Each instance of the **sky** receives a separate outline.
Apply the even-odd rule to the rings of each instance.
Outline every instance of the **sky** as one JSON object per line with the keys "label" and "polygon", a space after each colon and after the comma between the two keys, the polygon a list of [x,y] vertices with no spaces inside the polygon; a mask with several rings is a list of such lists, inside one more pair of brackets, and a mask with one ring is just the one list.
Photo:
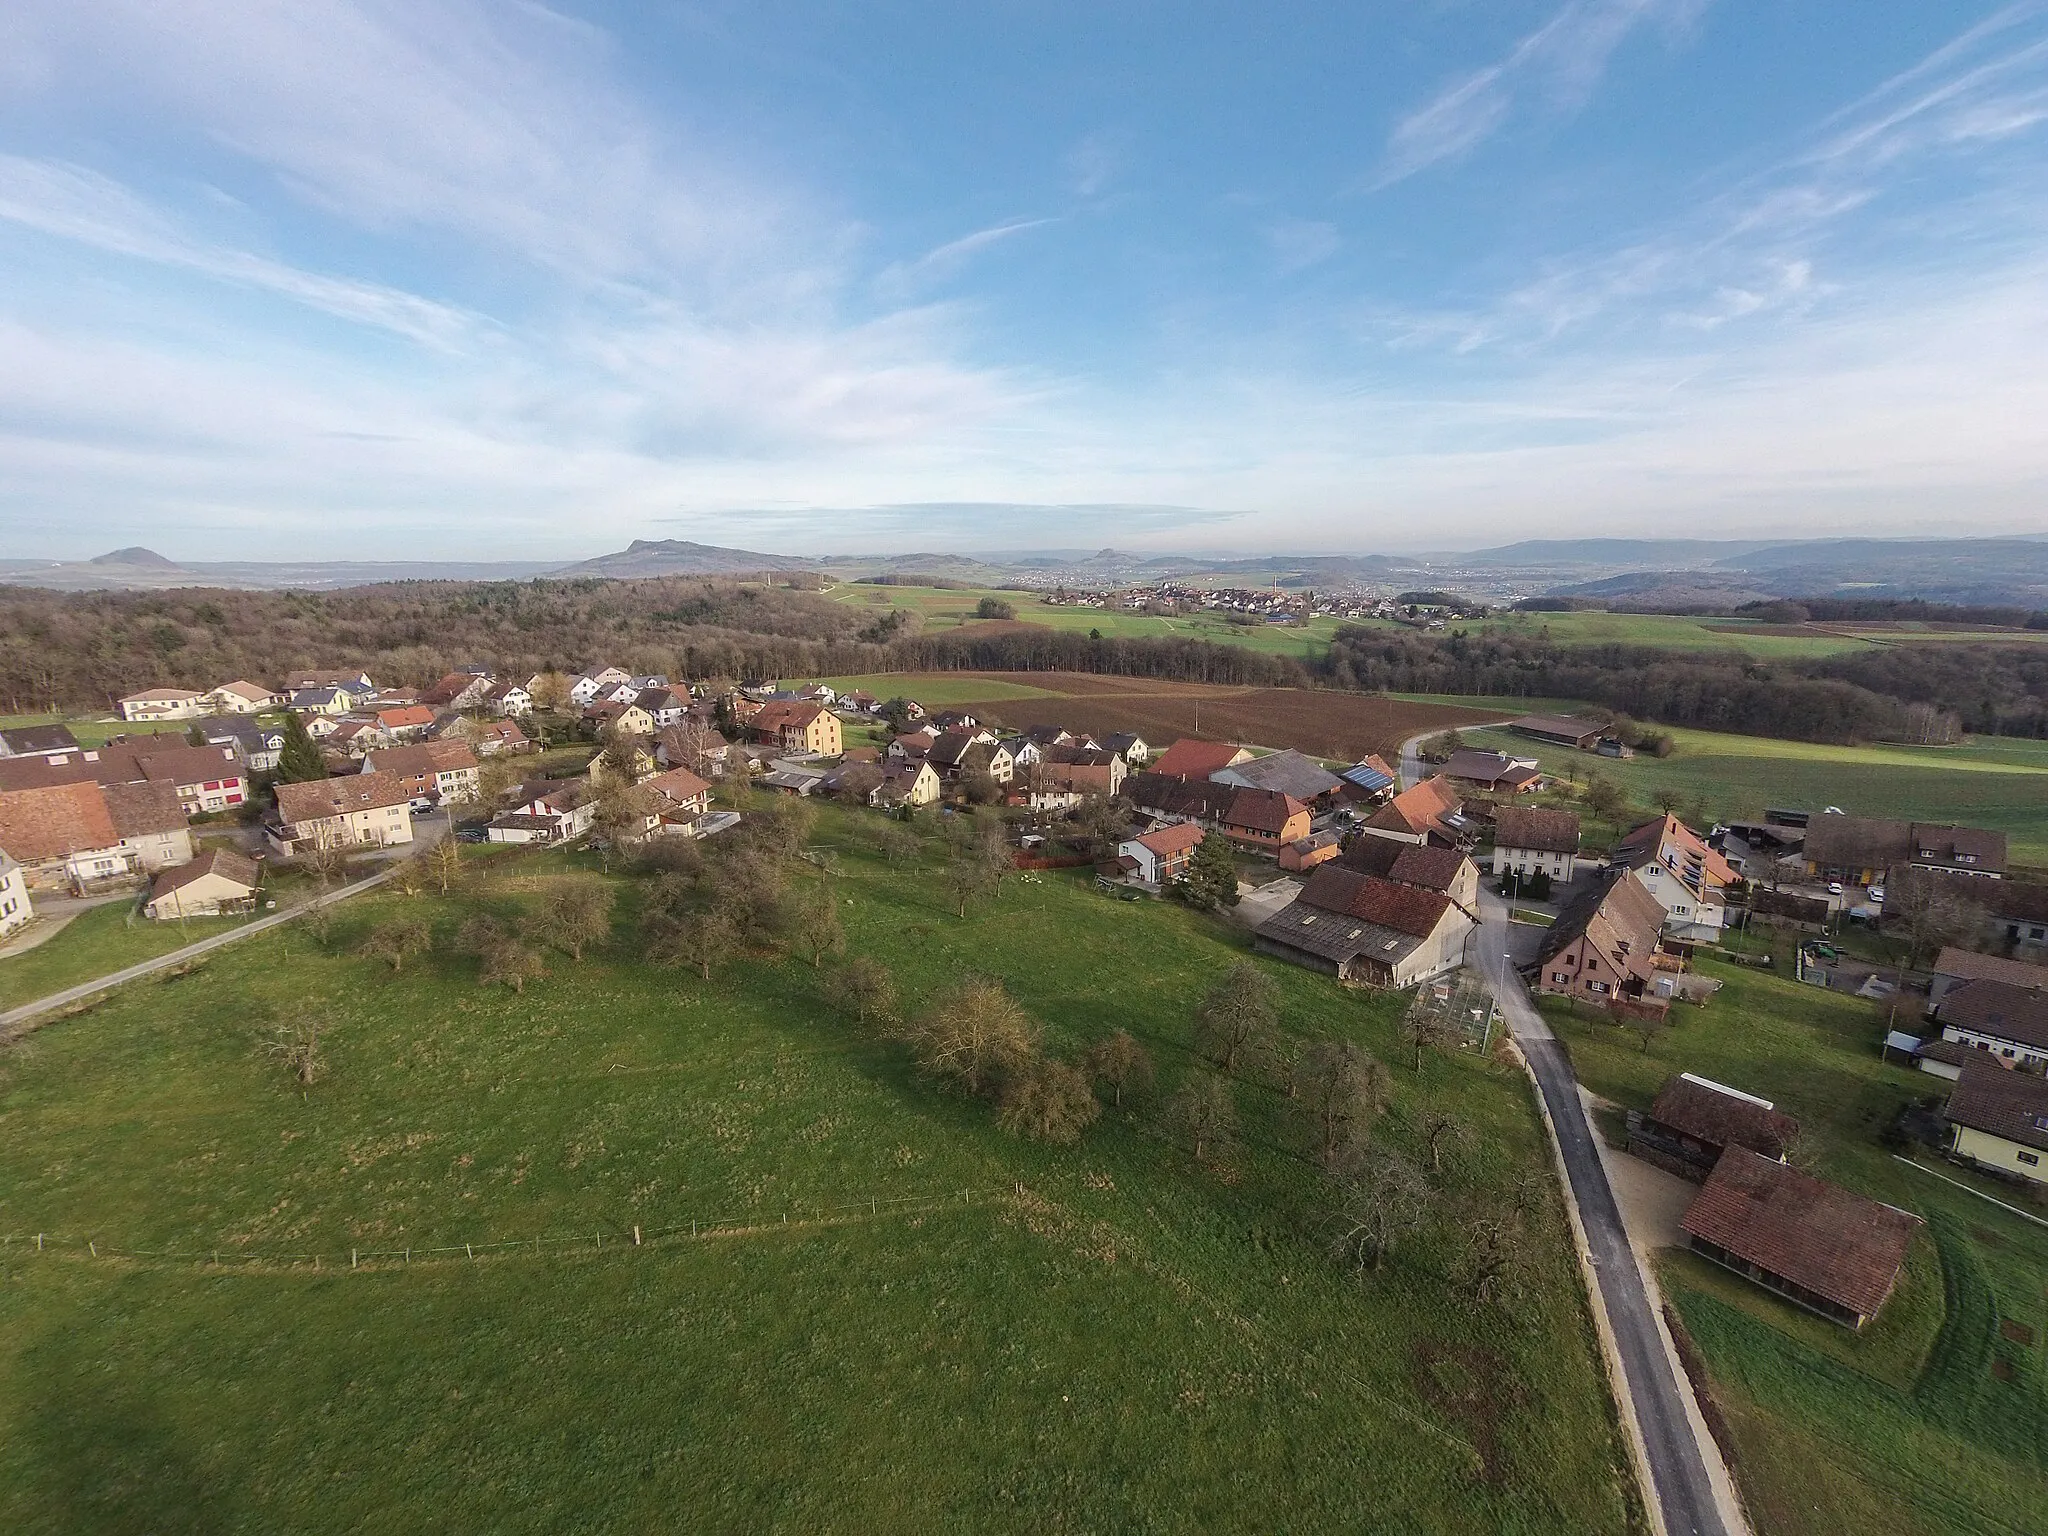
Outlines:
{"label": "sky", "polygon": [[75,558],[140,543],[180,559],[578,558],[644,538],[685,538],[785,553],[1058,547],[1305,553],[1468,548],[1526,538],[2048,532],[2048,3],[1899,0],[1271,0],[1251,5],[982,0],[981,4],[453,0],[12,0],[0,8],[0,557]]}

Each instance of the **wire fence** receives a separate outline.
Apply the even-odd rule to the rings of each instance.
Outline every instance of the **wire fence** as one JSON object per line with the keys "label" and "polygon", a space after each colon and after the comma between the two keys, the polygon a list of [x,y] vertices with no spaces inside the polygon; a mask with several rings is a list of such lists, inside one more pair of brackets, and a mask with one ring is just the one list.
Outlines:
{"label": "wire fence", "polygon": [[361,1270],[483,1260],[488,1257],[546,1256],[550,1253],[614,1253],[692,1242],[789,1232],[975,1206],[1023,1197],[1023,1184],[792,1207],[775,1216],[756,1211],[744,1215],[694,1219],[657,1226],[628,1225],[566,1233],[535,1232],[532,1236],[475,1241],[307,1252],[261,1251],[237,1244],[191,1249],[130,1248],[89,1235],[43,1232],[0,1233],[0,1258],[36,1255],[136,1264],[246,1270]]}

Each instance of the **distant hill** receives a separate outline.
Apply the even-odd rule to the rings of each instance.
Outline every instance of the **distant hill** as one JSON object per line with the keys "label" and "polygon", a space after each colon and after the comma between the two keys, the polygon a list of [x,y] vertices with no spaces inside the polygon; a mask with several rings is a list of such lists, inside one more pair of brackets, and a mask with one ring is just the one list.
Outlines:
{"label": "distant hill", "polygon": [[1770,547],[1767,541],[1735,541],[1591,538],[1567,540],[1526,540],[1514,544],[1433,559],[1431,563],[1480,567],[1618,567],[1645,570],[1671,570],[1735,564],[1751,552]]}
{"label": "distant hill", "polygon": [[300,588],[328,590],[398,581],[523,579],[549,570],[549,562],[442,562],[420,561],[364,562],[195,562],[183,565],[146,548],[135,547],[76,562],[0,562],[0,583],[67,591],[114,590],[158,590],[205,587],[245,590]]}
{"label": "distant hill", "polygon": [[685,540],[634,540],[624,550],[554,569],[551,574],[566,576],[595,576],[619,579],[677,575],[728,575],[769,571],[795,571],[819,569],[818,561],[703,544]]}

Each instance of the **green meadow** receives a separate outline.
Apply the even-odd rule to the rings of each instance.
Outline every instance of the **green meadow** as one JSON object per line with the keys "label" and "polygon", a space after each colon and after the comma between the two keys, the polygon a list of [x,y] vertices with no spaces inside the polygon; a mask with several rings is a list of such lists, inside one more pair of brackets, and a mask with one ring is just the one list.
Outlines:
{"label": "green meadow", "polygon": [[[1642,1530],[1529,1086],[1512,1064],[1433,1054],[1418,1075],[1394,1038],[1402,1002],[1269,963],[1290,1050],[1332,1037],[1362,1042],[1394,1069],[1380,1141],[1419,1152],[1423,1118],[1449,1112],[1468,1133],[1446,1156],[1433,1222],[1374,1274],[1355,1278],[1329,1252],[1326,1197],[1288,1099],[1267,1079],[1238,1084],[1242,1150],[1212,1170],[1166,1134],[1159,1101],[1188,1070],[1192,1007],[1244,947],[1223,923],[1165,903],[1110,903],[1080,875],[1019,876],[961,920],[938,885],[937,861],[892,869],[862,849],[854,813],[826,810],[815,838],[854,953],[885,962],[911,1008],[969,970],[1000,977],[1065,1056],[1120,1026],[1153,1053],[1161,1083],[1063,1149],[1008,1136],[987,1109],[918,1075],[902,1047],[823,1001],[824,970],[771,952],[733,961],[710,981],[640,963],[632,933],[637,883],[558,852],[481,861],[452,898],[375,894],[341,909],[325,947],[296,925],[228,949],[181,979],[132,987],[0,1055],[0,1525],[11,1531],[744,1530],[1603,1532]],[[559,882],[598,882],[617,896],[612,938],[578,964],[560,953],[523,994],[484,986],[451,935],[474,912],[514,921]],[[1458,1284],[1454,1250],[1465,1221],[1502,1211],[1525,1186],[1533,1233],[1507,1300],[1476,1302]],[[310,1004],[327,1015],[329,1075],[302,1094],[263,1047]],[[366,927],[406,909],[431,917],[438,947],[395,972],[354,952]]]}
{"label": "green meadow", "polygon": [[1986,737],[1956,747],[1840,746],[1672,728],[1677,752],[1662,760],[1643,753],[1624,762],[1530,740],[1504,729],[1465,732],[1470,744],[1537,758],[1546,772],[1581,782],[1594,770],[1622,785],[1639,807],[1652,805],[1659,790],[1674,790],[1686,804],[1701,795],[1716,817],[1758,817],[1767,806],[1819,810],[1836,805],[1848,814],[1984,826],[2008,833],[2012,858],[2025,864],[2048,864],[2048,742]]}
{"label": "green meadow", "polygon": [[[1866,1528],[1931,1536],[2048,1530],[2048,1381],[2041,1350],[2048,1337],[2048,1229],[1926,1172],[1930,1168],[2010,1203],[2029,1197],[1918,1153],[1923,1168],[1906,1167],[1876,1140],[1904,1104],[1944,1092],[1947,1084],[1878,1057],[1886,1018],[1876,1005],[1752,970],[1708,961],[1724,988],[1706,1008],[1681,1007],[1651,1042],[1554,1001],[1543,1004],[1586,1087],[1622,1106],[1646,1108],[1668,1075],[1687,1069],[1767,1098],[1802,1121],[1804,1159],[1817,1174],[1924,1217],[1898,1290],[1860,1334],[1823,1321],[1688,1253],[1666,1249],[1659,1264],[1663,1287],[1701,1353],[1735,1442],[1736,1476],[1760,1536],[1814,1536]],[[1775,960],[1789,971],[1790,947],[1781,942]]]}

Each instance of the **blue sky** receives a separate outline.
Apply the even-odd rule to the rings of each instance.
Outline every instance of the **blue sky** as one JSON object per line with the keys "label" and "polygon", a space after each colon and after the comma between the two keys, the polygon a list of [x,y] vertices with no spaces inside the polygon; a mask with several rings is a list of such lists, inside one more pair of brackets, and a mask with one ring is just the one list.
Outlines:
{"label": "blue sky", "polygon": [[1357,5],[597,3],[10,1],[0,19],[0,556],[75,557],[138,541],[183,558],[575,557],[641,537],[686,537],[793,552],[1051,546],[1368,551],[1461,548],[1531,536],[2039,532],[2048,515],[2048,6],[1885,0],[1389,0]]}

